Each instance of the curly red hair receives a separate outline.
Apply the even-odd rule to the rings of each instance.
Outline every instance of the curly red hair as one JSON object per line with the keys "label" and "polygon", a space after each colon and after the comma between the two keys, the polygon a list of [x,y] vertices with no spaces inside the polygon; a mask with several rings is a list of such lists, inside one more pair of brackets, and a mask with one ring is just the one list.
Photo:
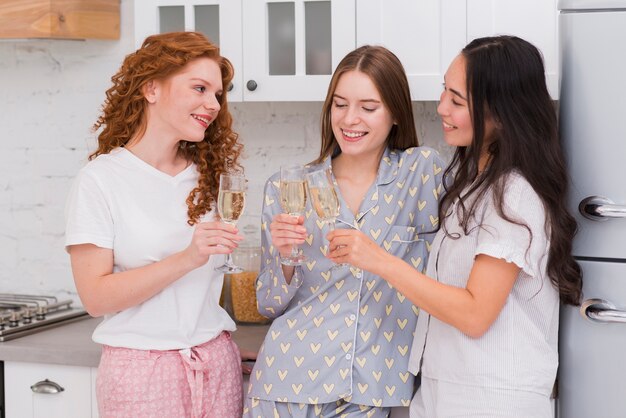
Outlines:
{"label": "curly red hair", "polygon": [[[178,72],[191,61],[203,57],[207,57],[217,62],[220,67],[224,89],[230,85],[234,72],[232,65],[228,59],[220,55],[219,48],[208,40],[203,34],[196,32],[174,32],[148,36],[138,50],[126,56],[118,72],[111,78],[113,85],[106,92],[106,97],[101,114],[93,126],[94,131],[103,128],[98,137],[98,149],[89,156],[89,160],[123,146],[132,138],[144,134],[147,122],[146,117],[147,103],[142,91],[145,84],[152,80],[162,80]],[[210,210],[217,198],[220,174],[243,169],[238,161],[243,147],[238,141],[238,134],[232,130],[232,117],[228,109],[226,90],[218,99],[221,109],[213,123],[206,130],[204,140],[198,143],[180,141],[179,152],[188,160],[196,164],[199,174],[198,186],[192,190],[186,200],[188,208],[188,224],[193,225],[198,223],[201,216]]]}

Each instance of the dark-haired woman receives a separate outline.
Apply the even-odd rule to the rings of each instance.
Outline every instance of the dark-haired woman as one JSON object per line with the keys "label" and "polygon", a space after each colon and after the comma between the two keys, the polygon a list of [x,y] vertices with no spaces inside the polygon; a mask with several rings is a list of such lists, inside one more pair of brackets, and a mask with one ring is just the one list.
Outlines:
{"label": "dark-haired woman", "polygon": [[441,225],[433,243],[426,274],[422,274],[403,261],[383,251],[366,237],[354,231],[338,230],[330,234],[331,246],[329,257],[336,262],[347,262],[381,276],[421,308],[413,342],[410,369],[413,373],[421,372],[421,386],[411,404],[411,417],[552,417],[550,398],[558,365],[557,343],[560,302],[577,305],[581,296],[582,272],[570,253],[576,224],[566,208],[567,177],[557,131],[556,113],[546,87],[542,57],[534,46],[517,37],[503,36],[473,40],[454,60],[447,71],[438,111],[441,117],[446,142],[458,148],[446,173],[450,179],[439,209]]}
{"label": "dark-haired woman", "polygon": [[228,333],[236,328],[229,315],[218,305],[223,276],[214,269],[241,239],[236,229],[217,220],[213,208],[217,197],[219,175],[237,167],[241,148],[231,127],[232,119],[227,107],[225,87],[232,80],[233,70],[229,61],[220,56],[218,47],[197,32],[177,32],[148,37],[137,51],[127,56],[120,69],[113,77],[101,115],[93,128],[100,129],[98,147],[78,175],[68,200],[66,243],[78,292],[86,310],[93,316],[105,316],[92,336],[103,348],[96,385],[99,413],[101,418],[124,417],[215,417],[240,418],[242,409],[242,378],[239,351]]}
{"label": "dark-haired woman", "polygon": [[[327,229],[309,204],[304,215],[298,219],[283,213],[280,205],[278,172],[266,182],[263,215],[263,267],[258,278],[257,295],[261,314],[275,318],[266,337],[250,379],[250,391],[244,407],[244,417],[352,417],[385,418],[393,406],[408,406],[413,393],[413,377],[407,370],[410,344],[418,310],[410,301],[378,276],[351,266],[331,270],[333,264],[326,256],[328,248]],[[310,165],[310,170],[331,168],[340,203],[337,227],[364,231],[389,253],[404,258],[418,269],[424,268],[437,214],[437,205],[444,165],[434,150],[418,146],[407,79],[401,63],[392,52],[380,46],[362,46],[344,57],[333,74],[322,111],[322,141],[319,158]],[[280,265],[279,257],[289,255],[293,244],[299,244],[309,260],[294,273],[294,267]]]}

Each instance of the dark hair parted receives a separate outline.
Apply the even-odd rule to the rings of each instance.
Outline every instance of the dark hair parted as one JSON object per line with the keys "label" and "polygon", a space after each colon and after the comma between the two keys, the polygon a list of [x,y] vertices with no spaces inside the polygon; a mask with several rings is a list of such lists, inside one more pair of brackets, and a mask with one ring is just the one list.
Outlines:
{"label": "dark hair parted", "polygon": [[[582,270],[572,255],[572,242],[578,225],[566,206],[569,179],[559,137],[556,110],[547,90],[542,56],[535,46],[515,36],[498,36],[474,39],[461,52],[466,64],[466,86],[469,98],[469,107],[473,128],[473,139],[471,145],[457,148],[445,175],[453,177],[452,184],[446,185],[446,193],[440,202],[439,215],[442,220],[455,200],[459,200],[462,223],[466,231],[468,222],[481,199],[489,189],[493,190],[497,212],[510,222],[503,210],[503,194],[508,174],[516,171],[527,180],[541,199],[546,213],[546,227],[549,233],[550,245],[547,264],[547,274],[559,292],[561,301],[566,304],[579,305],[582,294]],[[489,160],[483,172],[479,174],[479,160],[485,144],[485,121],[490,117],[495,126],[493,137],[488,138]]]}
{"label": "dark hair parted", "polygon": [[195,32],[172,32],[147,37],[138,50],[126,56],[118,72],[111,78],[113,85],[106,92],[106,97],[101,114],[93,127],[94,131],[103,128],[98,137],[98,149],[89,156],[90,160],[102,154],[106,154],[118,147],[123,147],[130,139],[143,135],[147,126],[147,102],[144,97],[143,88],[149,81],[166,79],[179,72],[191,61],[201,58],[213,59],[219,66],[222,78],[223,93],[218,99],[221,108],[216,118],[205,131],[204,140],[198,143],[181,141],[179,145],[179,153],[188,160],[196,164],[199,174],[198,186],[191,191],[186,201],[188,208],[188,223],[192,225],[198,222],[201,215],[209,211],[217,198],[220,174],[242,168],[238,161],[243,146],[238,142],[238,135],[232,129],[232,117],[228,109],[226,90],[234,75],[233,67],[229,60],[221,56],[218,47],[207,39],[203,34]]}
{"label": "dark hair parted", "polygon": [[337,140],[333,134],[331,122],[331,112],[336,88],[341,76],[350,71],[357,71],[366,75],[370,78],[377,89],[385,106],[390,112],[395,122],[391,129],[387,139],[387,144],[389,148],[402,150],[419,145],[415,127],[408,81],[403,66],[397,57],[389,50],[381,46],[364,45],[350,52],[342,59],[333,73],[321,114],[321,135],[322,139],[320,155],[313,163],[320,163],[328,156],[340,152]]}

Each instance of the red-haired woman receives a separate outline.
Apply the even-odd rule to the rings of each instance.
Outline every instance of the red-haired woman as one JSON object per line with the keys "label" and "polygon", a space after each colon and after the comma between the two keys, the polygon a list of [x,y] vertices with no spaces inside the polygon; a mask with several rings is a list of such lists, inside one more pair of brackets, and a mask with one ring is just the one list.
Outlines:
{"label": "red-haired woman", "polygon": [[236,327],[229,315],[218,305],[223,276],[214,270],[242,239],[236,228],[217,221],[213,209],[217,194],[220,174],[239,168],[238,160],[241,150],[237,134],[231,130],[232,119],[227,107],[225,88],[232,79],[233,69],[229,61],[219,54],[219,49],[198,32],[178,32],[148,37],[137,51],[127,56],[118,72],[112,78],[113,86],[107,90],[102,113],[93,128],[99,131],[98,148],[78,175],[69,197],[67,208],[66,243],[78,292],[86,310],[93,316],[105,316],[92,338],[104,346],[96,382],[100,417],[240,417],[242,412],[242,384],[240,354],[229,333]]}

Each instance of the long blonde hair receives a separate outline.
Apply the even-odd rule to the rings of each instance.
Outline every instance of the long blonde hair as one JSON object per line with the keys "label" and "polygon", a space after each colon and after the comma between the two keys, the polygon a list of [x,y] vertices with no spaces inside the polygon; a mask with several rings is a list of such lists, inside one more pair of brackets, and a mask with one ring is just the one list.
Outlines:
{"label": "long blonde hair", "polygon": [[388,108],[396,123],[392,126],[387,139],[387,146],[392,149],[404,150],[411,147],[419,146],[418,138],[416,133],[409,86],[405,71],[399,59],[389,50],[381,46],[364,45],[349,53],[341,60],[333,74],[322,110],[321,121],[321,132],[322,140],[320,153],[314,163],[320,163],[327,157],[339,151],[339,146],[331,127],[331,112],[335,90],[341,76],[347,72],[354,71],[362,72],[371,79],[378,91],[384,104]]}

